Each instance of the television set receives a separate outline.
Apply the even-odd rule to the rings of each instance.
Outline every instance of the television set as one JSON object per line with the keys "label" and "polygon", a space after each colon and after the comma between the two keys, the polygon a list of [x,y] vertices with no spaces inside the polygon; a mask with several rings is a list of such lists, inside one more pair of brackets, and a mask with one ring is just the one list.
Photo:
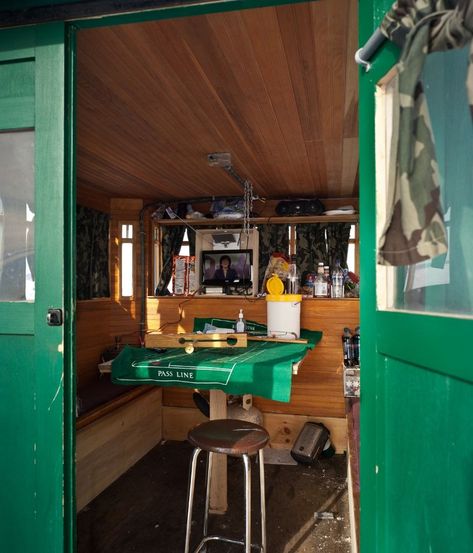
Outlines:
{"label": "television set", "polygon": [[206,285],[225,286],[229,285],[244,286],[248,286],[252,284],[253,251],[250,249],[242,249],[238,250],[210,250],[201,252],[201,285]]}

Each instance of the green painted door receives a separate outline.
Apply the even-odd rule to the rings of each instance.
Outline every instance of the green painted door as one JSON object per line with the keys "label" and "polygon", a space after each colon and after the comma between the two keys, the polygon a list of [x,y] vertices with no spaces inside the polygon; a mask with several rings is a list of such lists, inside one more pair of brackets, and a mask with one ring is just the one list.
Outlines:
{"label": "green painted door", "polygon": [[9,553],[63,553],[65,540],[64,521],[68,511],[65,502],[65,465],[65,442],[64,391],[65,325],[49,326],[47,322],[48,308],[64,309],[65,271],[64,185],[65,179],[64,24],[56,24],[35,28],[0,31],[0,422],[0,550]]}
{"label": "green painted door", "polygon": [[[387,282],[376,266],[376,205],[375,150],[375,88],[378,81],[393,66],[398,54],[393,46],[386,44],[376,57],[371,72],[361,72],[360,99],[360,198],[361,202],[362,324],[361,501],[361,553],[441,553],[473,551],[473,371],[471,367],[471,346],[473,342],[473,186],[473,127],[467,107],[465,84],[467,51],[455,51],[429,56],[423,78],[430,109],[441,175],[442,197],[449,234],[449,255],[429,262],[392,271]],[[360,5],[360,35],[362,44],[370,36],[391,4],[391,0],[363,0]],[[387,286],[389,302],[377,303],[376,291]]]}

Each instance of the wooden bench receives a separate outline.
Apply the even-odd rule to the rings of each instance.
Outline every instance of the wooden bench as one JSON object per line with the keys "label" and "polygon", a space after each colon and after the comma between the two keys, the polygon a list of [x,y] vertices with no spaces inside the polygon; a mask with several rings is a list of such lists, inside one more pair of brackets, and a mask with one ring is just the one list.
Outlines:
{"label": "wooden bench", "polygon": [[140,386],[132,389],[78,417],[76,424],[76,503],[78,512],[162,440],[162,389],[154,386]]}

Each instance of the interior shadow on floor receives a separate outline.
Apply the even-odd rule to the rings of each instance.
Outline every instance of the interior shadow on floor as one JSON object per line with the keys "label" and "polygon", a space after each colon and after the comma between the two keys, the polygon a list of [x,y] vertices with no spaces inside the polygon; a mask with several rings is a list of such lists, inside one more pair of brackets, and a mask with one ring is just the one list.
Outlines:
{"label": "interior shadow on floor", "polygon": [[[189,462],[192,449],[186,442],[166,442],[154,449],[78,514],[78,553],[182,553],[184,549],[186,500]],[[340,454],[329,459],[322,459],[309,466],[266,465],[267,535],[268,542],[267,553],[350,553],[348,504],[346,486],[346,457]],[[227,515],[211,515],[209,531],[241,540],[244,533],[244,502],[243,465],[240,459],[230,458],[228,463],[229,509]],[[193,545],[199,541],[203,515],[205,456],[200,455],[193,522]],[[260,542],[258,471],[253,469],[253,542]],[[208,553],[241,553],[243,547],[222,543],[211,543],[207,549]]]}

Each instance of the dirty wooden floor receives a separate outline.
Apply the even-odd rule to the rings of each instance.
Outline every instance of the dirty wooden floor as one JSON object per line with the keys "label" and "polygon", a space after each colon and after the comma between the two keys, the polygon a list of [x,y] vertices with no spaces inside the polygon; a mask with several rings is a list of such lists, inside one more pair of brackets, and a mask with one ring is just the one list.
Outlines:
{"label": "dirty wooden floor", "polygon": [[[186,493],[191,446],[183,442],[166,442],[154,449],[78,514],[78,553],[182,553],[184,548]],[[328,459],[317,460],[312,466],[265,465],[266,481],[268,553],[350,553],[348,503],[346,481],[346,458],[340,454]],[[215,515],[210,518],[210,533],[221,533],[240,540],[243,536],[244,518],[242,462],[238,459],[229,459],[229,510],[226,516]],[[204,491],[203,476],[205,469],[204,455],[201,453],[194,508],[194,545],[199,541],[198,531],[202,520]],[[243,547],[222,543],[212,543],[207,547],[208,553],[241,553]],[[254,515],[258,514],[258,484],[256,478],[253,485]],[[253,526],[253,542],[258,541],[259,527],[255,519]],[[258,470],[253,470],[253,476],[257,477]]]}

